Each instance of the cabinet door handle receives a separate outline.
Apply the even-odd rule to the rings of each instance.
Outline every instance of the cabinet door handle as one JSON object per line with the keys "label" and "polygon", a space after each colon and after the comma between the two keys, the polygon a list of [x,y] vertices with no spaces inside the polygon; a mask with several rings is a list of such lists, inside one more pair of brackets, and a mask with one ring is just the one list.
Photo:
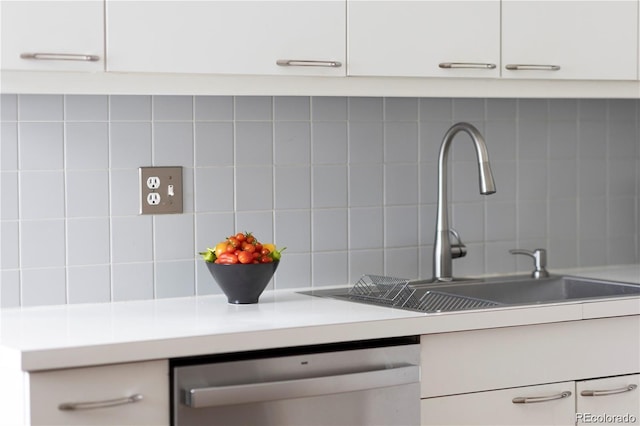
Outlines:
{"label": "cabinet door handle", "polygon": [[61,411],[68,411],[87,410],[119,406],[138,402],[144,399],[142,394],[134,394],[133,395],[126,397],[108,400],[84,402],[79,402],[63,403],[59,404],[58,409]]}
{"label": "cabinet door handle", "polygon": [[55,53],[22,53],[19,57],[23,59],[34,60],[53,60],[76,61],[80,61],[93,62],[97,61],[101,58],[97,55],[77,54]]}
{"label": "cabinet door handle", "polygon": [[444,69],[495,69],[497,64],[489,63],[484,63],[462,62],[444,62],[439,64],[439,68]]}
{"label": "cabinet door handle", "polygon": [[512,399],[512,403],[517,404],[524,404],[545,402],[567,398],[573,394],[569,391],[565,391],[558,394],[548,396],[536,397],[517,397]]}
{"label": "cabinet door handle", "polygon": [[279,66],[301,66],[324,67],[330,67],[337,68],[342,66],[342,63],[338,61],[306,60],[282,59],[278,59],[275,63]]}
{"label": "cabinet door handle", "polygon": [[553,71],[557,71],[562,68],[558,65],[550,65],[528,64],[508,64],[504,67],[508,70],[516,71],[523,70]]}
{"label": "cabinet door handle", "polygon": [[581,391],[581,396],[590,397],[603,396],[623,393],[628,392],[635,390],[638,386],[635,384],[631,384],[621,388],[605,390],[587,390]]}

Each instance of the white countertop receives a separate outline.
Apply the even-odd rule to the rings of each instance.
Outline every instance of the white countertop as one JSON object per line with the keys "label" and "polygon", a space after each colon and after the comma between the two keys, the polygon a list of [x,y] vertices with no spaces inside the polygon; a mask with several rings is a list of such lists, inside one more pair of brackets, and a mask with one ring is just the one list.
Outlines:
{"label": "white countertop", "polygon": [[[265,292],[257,305],[229,305],[223,295],[140,301],[5,309],[0,311],[0,359],[13,362],[23,370],[30,371],[149,360],[207,354],[377,338],[574,320],[623,315],[640,315],[640,297],[593,302],[564,303],[435,314],[428,314],[308,296],[283,290]],[[640,264],[552,271],[557,273],[640,284]]]}

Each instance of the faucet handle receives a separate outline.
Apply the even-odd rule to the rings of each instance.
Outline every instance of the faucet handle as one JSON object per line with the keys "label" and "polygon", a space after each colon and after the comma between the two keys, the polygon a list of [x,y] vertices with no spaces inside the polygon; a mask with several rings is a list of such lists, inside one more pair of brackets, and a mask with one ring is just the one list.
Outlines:
{"label": "faucet handle", "polygon": [[529,256],[534,259],[534,266],[535,268],[531,275],[534,279],[545,278],[550,275],[546,269],[546,250],[538,248],[532,251],[521,249],[513,249],[509,250],[510,253],[515,255],[520,254]]}
{"label": "faucet handle", "polygon": [[459,234],[454,228],[449,228],[448,232],[454,237],[457,243],[453,244],[454,243],[450,244],[451,258],[458,258],[466,256],[467,252],[467,248],[462,242]]}

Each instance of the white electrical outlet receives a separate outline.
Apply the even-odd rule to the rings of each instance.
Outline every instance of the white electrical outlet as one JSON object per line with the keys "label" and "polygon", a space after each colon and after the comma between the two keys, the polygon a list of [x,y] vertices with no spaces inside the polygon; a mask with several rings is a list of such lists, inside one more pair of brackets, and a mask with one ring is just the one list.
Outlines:
{"label": "white electrical outlet", "polygon": [[156,176],[152,176],[148,178],[147,179],[147,187],[150,189],[158,189],[160,186],[160,178]]}
{"label": "white electrical outlet", "polygon": [[147,203],[152,206],[159,205],[161,201],[161,197],[159,193],[155,192],[152,192],[147,195]]}
{"label": "white electrical outlet", "polygon": [[179,213],[183,213],[182,186],[182,167],[140,167],[139,172],[140,202],[140,214],[156,214]]}

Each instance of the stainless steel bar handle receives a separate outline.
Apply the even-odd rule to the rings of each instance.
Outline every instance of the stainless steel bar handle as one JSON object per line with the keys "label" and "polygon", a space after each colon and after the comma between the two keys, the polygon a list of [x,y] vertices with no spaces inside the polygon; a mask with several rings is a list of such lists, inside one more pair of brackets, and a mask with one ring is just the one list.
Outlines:
{"label": "stainless steel bar handle", "polygon": [[76,61],[80,61],[93,62],[97,61],[101,58],[97,55],[77,54],[55,53],[22,53],[19,57],[23,59],[34,60],[55,60]]}
{"label": "stainless steel bar handle", "polygon": [[562,68],[558,65],[551,65],[529,64],[508,64],[504,67],[508,70],[516,71],[523,70],[546,71],[557,71]]}
{"label": "stainless steel bar handle", "polygon": [[495,69],[497,64],[489,63],[484,63],[462,62],[444,62],[439,64],[439,68],[444,69]]}
{"label": "stainless steel bar handle", "polygon": [[282,59],[278,59],[275,63],[279,66],[300,66],[323,67],[330,67],[337,68],[342,66],[342,63],[338,61],[306,60]]}
{"label": "stainless steel bar handle", "polygon": [[565,391],[558,394],[548,396],[536,397],[517,397],[512,399],[512,403],[517,404],[521,404],[538,403],[545,402],[562,399],[567,398],[573,394],[569,391]]}
{"label": "stainless steel bar handle", "polygon": [[58,409],[61,411],[69,411],[90,410],[95,409],[112,407],[135,403],[143,400],[143,394],[134,394],[133,395],[126,397],[107,400],[86,402],[64,403],[59,404]]}
{"label": "stainless steel bar handle", "polygon": [[631,384],[621,388],[606,390],[587,390],[581,391],[581,396],[589,397],[604,396],[623,393],[629,392],[635,390],[638,386],[635,384]]}
{"label": "stainless steel bar handle", "polygon": [[419,382],[419,367],[412,365],[400,367],[346,374],[279,381],[203,388],[183,389],[183,403],[192,408],[199,408],[230,405],[324,395],[389,387]]}

